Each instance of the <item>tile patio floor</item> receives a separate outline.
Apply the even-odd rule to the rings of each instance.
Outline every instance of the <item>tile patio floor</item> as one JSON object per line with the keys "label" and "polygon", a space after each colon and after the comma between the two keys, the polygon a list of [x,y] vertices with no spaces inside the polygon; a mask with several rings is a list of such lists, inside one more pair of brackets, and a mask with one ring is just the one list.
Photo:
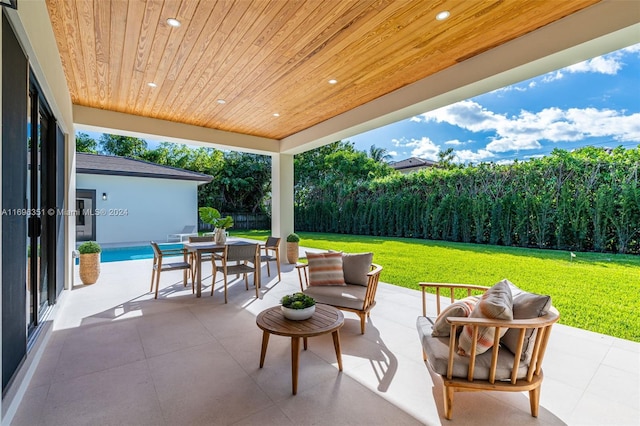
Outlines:
{"label": "tile patio floor", "polygon": [[301,353],[298,395],[291,395],[290,339],[272,335],[263,369],[258,368],[262,332],[255,325],[255,316],[265,308],[278,304],[279,298],[300,288],[295,270],[285,263],[281,283],[263,267],[262,299],[256,301],[254,289],[246,290],[242,280],[234,281],[229,287],[229,303],[225,306],[218,282],[214,297],[210,296],[210,264],[205,267],[203,298],[198,299],[182,287],[181,272],[163,272],[160,298],[155,301],[149,291],[151,260],[103,263],[100,279],[92,286],[77,285],[62,297],[42,357],[11,424],[18,425],[352,425],[636,425],[640,424],[640,344],[561,325],[555,325],[545,361],[539,418],[531,418],[527,393],[456,393],[452,422],[443,419],[441,382],[431,375],[423,362],[414,321],[422,309],[419,292],[381,283],[365,335],[360,335],[358,316],[346,312],[341,337],[344,371],[339,374],[330,335],[309,339],[309,349]]}

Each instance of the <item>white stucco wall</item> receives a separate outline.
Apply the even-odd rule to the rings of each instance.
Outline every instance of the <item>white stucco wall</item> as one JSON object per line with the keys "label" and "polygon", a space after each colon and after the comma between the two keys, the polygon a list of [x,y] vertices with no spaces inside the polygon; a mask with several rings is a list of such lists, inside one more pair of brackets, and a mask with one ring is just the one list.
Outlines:
{"label": "white stucco wall", "polygon": [[[165,242],[168,234],[180,232],[187,225],[197,225],[198,213],[197,182],[193,181],[123,176],[77,174],[76,189],[96,190],[96,209],[106,214],[96,216],[96,240],[100,244],[141,242],[147,244],[150,240]],[[102,200],[102,193],[107,193],[107,201]]]}

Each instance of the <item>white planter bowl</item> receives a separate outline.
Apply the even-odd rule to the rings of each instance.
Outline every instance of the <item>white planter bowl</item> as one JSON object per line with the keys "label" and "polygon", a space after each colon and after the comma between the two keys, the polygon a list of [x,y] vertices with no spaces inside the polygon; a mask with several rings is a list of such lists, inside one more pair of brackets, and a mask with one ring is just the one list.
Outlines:
{"label": "white planter bowl", "polygon": [[282,306],[281,307],[282,312],[285,318],[292,320],[305,320],[311,317],[315,311],[315,305],[307,308],[301,309],[293,309]]}

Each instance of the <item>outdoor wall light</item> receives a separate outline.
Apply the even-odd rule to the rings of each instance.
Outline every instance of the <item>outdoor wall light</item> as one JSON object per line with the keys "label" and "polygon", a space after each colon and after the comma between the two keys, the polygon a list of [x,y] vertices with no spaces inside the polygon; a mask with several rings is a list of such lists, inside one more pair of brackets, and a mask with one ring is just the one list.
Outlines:
{"label": "outdoor wall light", "polygon": [[106,201],[108,197],[107,198],[107,194],[108,193],[104,192],[102,194],[102,200]]}
{"label": "outdoor wall light", "polygon": [[17,1],[19,0],[0,0],[0,5],[4,7],[8,7],[17,10]]}

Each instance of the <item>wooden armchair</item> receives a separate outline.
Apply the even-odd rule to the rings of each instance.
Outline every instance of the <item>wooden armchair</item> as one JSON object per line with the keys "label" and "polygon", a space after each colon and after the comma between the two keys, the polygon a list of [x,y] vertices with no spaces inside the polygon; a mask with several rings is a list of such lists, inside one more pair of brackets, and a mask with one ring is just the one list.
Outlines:
{"label": "wooden armchair", "polygon": [[[416,322],[423,350],[423,357],[431,370],[442,377],[444,396],[444,416],[451,420],[454,391],[492,391],[529,392],[531,415],[537,418],[541,384],[543,379],[542,364],[552,325],[559,319],[559,312],[552,307],[550,298],[522,291],[505,279],[496,285],[506,282],[510,285],[514,320],[481,318],[473,315],[465,317],[463,311],[473,311],[473,304],[486,299],[489,287],[459,284],[421,283],[423,314]],[[438,319],[427,318],[426,288],[435,288]],[[440,303],[440,290],[448,290],[451,304],[441,311]],[[462,345],[462,339],[469,337],[470,346],[463,356],[458,353]],[[478,336],[488,330],[493,339],[488,341],[478,341]],[[456,303],[454,292],[466,291],[467,297]],[[449,328],[448,332],[442,332],[448,322]],[[473,298],[472,292],[480,295]]]}
{"label": "wooden armchair", "polygon": [[[296,265],[299,278],[301,291],[306,294],[314,298],[317,302],[333,306],[341,310],[353,312],[359,316],[361,325],[361,334],[365,334],[365,328],[366,318],[370,316],[370,311],[377,304],[375,299],[382,266],[370,262],[371,255],[367,264],[369,272],[363,275],[362,279],[353,279],[348,271],[344,275],[346,285],[310,285],[308,269],[310,265],[300,263]],[[354,260],[359,254],[351,255],[345,254],[346,257],[353,256]]]}

